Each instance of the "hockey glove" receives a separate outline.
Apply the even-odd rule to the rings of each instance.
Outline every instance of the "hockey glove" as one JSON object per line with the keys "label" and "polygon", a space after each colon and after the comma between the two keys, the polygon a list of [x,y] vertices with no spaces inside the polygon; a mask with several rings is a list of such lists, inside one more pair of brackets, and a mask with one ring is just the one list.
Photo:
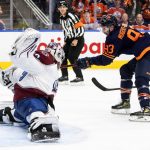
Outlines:
{"label": "hockey glove", "polygon": [[76,63],[77,66],[82,69],[87,69],[85,68],[91,67],[90,60],[90,58],[89,57],[85,57],[85,58],[78,59]]}
{"label": "hockey glove", "polygon": [[8,72],[6,71],[2,71],[0,68],[0,82],[3,86],[7,86],[9,88],[7,89],[13,90],[14,89],[14,85],[10,79],[10,77],[8,76],[10,76]]}
{"label": "hockey glove", "polygon": [[35,48],[39,45],[41,37],[41,36],[40,32],[36,30],[31,28],[27,28],[23,33],[21,33],[15,41],[12,46],[12,50],[10,51],[9,55],[17,58],[22,56],[25,57],[30,57],[28,56],[33,54],[32,53],[37,49]]}

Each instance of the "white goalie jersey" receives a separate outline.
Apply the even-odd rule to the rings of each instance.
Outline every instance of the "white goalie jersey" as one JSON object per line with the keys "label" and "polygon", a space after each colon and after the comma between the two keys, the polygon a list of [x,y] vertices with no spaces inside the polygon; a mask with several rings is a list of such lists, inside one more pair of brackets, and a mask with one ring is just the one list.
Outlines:
{"label": "white goalie jersey", "polygon": [[[42,95],[48,96],[49,95],[53,95],[57,92],[58,82],[58,70],[57,65],[50,54],[47,53],[47,54],[43,51],[37,51],[39,52],[35,52],[32,59],[29,59],[26,65],[25,64],[23,61],[17,61],[15,58],[15,65],[18,63],[19,68],[15,69],[12,74],[11,79],[11,80],[15,86],[14,90],[15,96],[14,100],[17,100],[22,98],[23,97]],[[46,63],[49,61],[49,64]],[[43,58],[43,63],[42,61]],[[44,52],[44,56],[43,54]]]}
{"label": "white goalie jersey", "polygon": [[56,93],[58,75],[57,71],[57,67],[56,65],[53,65],[49,66],[45,66],[43,70],[44,71],[40,73],[35,75],[35,74],[33,75],[28,72],[21,70],[23,69],[17,68],[13,73],[13,78],[12,82],[13,81],[19,85],[20,87],[25,88],[34,88],[42,91],[48,95],[53,94],[54,94],[55,91]]}
{"label": "white goalie jersey", "polygon": [[[13,50],[10,52],[10,56],[13,63],[15,67],[12,67],[9,71],[12,73],[9,73],[11,82],[14,84],[14,101],[20,100],[21,99],[25,97],[29,97],[34,96],[39,97],[43,96],[47,98],[49,96],[53,95],[57,92],[58,82],[58,68],[54,53],[51,54],[51,50],[45,51],[36,51],[36,48],[39,43],[40,39],[40,33],[37,31],[33,29],[27,29],[15,42],[13,46]],[[57,59],[58,61],[58,57],[61,54],[57,55]],[[61,49],[57,48],[56,51],[60,50]],[[61,62],[60,60],[59,63]]]}

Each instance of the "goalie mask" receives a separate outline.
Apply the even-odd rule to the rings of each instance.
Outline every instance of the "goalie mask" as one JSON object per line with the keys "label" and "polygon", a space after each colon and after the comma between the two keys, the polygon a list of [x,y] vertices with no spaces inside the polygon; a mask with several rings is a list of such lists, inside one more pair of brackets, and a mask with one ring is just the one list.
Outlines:
{"label": "goalie mask", "polygon": [[40,41],[41,36],[39,31],[36,30],[31,28],[26,29],[18,38],[17,38],[12,47],[12,51],[11,51],[10,55],[16,55],[18,57],[22,57],[20,56],[25,54],[28,58],[29,53],[34,52]]}
{"label": "goalie mask", "polygon": [[61,64],[62,64],[63,61],[65,57],[65,54],[63,49],[60,45],[60,44],[54,42],[50,42],[47,47],[46,50],[47,51],[51,53],[51,54],[55,59],[55,60]]}

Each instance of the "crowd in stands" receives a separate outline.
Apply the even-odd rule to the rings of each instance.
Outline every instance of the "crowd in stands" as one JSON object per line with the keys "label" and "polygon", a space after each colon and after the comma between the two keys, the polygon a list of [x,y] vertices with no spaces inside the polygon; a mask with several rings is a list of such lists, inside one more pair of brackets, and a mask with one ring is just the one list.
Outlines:
{"label": "crowd in stands", "polygon": [[[97,0],[96,4],[95,2],[94,4],[94,0],[71,0],[67,2],[71,4],[71,7],[70,7],[73,11],[80,19],[82,23],[83,23],[86,30],[94,29],[98,29],[99,27],[100,20],[103,15],[110,14],[114,15],[117,19],[118,20],[118,24],[122,24],[123,23],[131,26],[136,29],[141,30],[150,30],[150,0]],[[55,16],[56,12],[54,14],[54,19],[59,18]]]}
{"label": "crowd in stands", "polygon": [[[66,0],[70,7],[70,11],[73,11],[80,19],[82,23],[83,23],[86,30],[91,30],[100,29],[100,20],[103,15],[110,14],[114,15],[117,19],[118,20],[118,24],[122,24],[123,23],[131,26],[136,29],[141,30],[150,30],[150,0],[97,0],[94,4],[95,0]],[[50,0],[33,0],[46,15],[48,16],[49,12],[49,8],[48,8]],[[54,3],[55,9],[52,14],[53,16],[54,29],[62,29],[59,25],[59,15],[57,9],[57,3],[61,0],[55,0],[55,6]],[[0,22],[0,30],[1,30],[5,29],[5,25],[3,21],[1,19]],[[2,8],[0,6],[0,17],[3,12]]]}
{"label": "crowd in stands", "polygon": [[110,14],[114,15],[117,19],[118,20],[118,24],[122,24],[123,23],[131,26],[136,29],[141,30],[150,30],[150,0],[135,0],[137,1],[129,0],[97,0],[97,2],[95,5],[94,0],[73,0],[72,2],[72,6],[73,10],[81,19],[81,21],[84,25],[87,30],[91,29],[95,29],[98,27],[100,20],[103,15]]}

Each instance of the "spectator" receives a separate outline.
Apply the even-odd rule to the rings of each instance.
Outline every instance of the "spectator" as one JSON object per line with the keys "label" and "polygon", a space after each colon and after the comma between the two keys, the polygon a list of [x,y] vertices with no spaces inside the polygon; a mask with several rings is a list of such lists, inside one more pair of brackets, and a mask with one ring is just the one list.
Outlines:
{"label": "spectator", "polygon": [[119,0],[114,0],[115,7],[109,8],[107,12],[109,14],[111,14],[117,18],[118,23],[122,22],[121,21],[121,19],[122,15],[126,12],[125,11],[121,6],[121,1]]}
{"label": "spectator", "polygon": [[96,12],[96,16],[99,23],[101,18],[103,16],[107,10],[107,6],[105,1],[103,0],[97,0],[96,10],[95,9],[95,5],[94,3],[95,2],[91,3],[91,9],[93,13],[93,17],[95,15],[95,11]]}
{"label": "spectator", "polygon": [[143,4],[141,13],[142,13],[145,23],[149,24],[150,27],[150,0],[145,0]]}
{"label": "spectator", "polygon": [[132,27],[135,29],[140,30],[148,30],[148,28],[147,24],[144,23],[144,20],[142,14],[137,14],[135,21],[135,22]]}
{"label": "spectator", "polygon": [[[124,0],[123,2],[124,8],[126,12],[128,15],[128,17],[129,15],[131,19],[133,16],[132,11],[133,13],[134,4],[134,0]],[[136,3],[137,5],[137,2]],[[135,16],[135,13],[134,14]]]}
{"label": "spectator", "polygon": [[81,17],[80,21],[84,24],[84,28],[87,30],[95,29],[99,26],[98,25],[96,22],[94,17],[92,17],[89,10],[84,10],[83,16]]}
{"label": "spectator", "polygon": [[72,5],[72,7],[77,16],[80,17],[82,16],[82,12],[87,9],[91,9],[90,8],[88,0],[73,0]]}
{"label": "spectator", "polygon": [[129,18],[127,13],[124,13],[121,18],[121,23],[127,25],[127,27],[130,23],[129,22]]}
{"label": "spectator", "polygon": [[115,6],[114,4],[114,0],[106,0],[107,5],[108,9]]}

